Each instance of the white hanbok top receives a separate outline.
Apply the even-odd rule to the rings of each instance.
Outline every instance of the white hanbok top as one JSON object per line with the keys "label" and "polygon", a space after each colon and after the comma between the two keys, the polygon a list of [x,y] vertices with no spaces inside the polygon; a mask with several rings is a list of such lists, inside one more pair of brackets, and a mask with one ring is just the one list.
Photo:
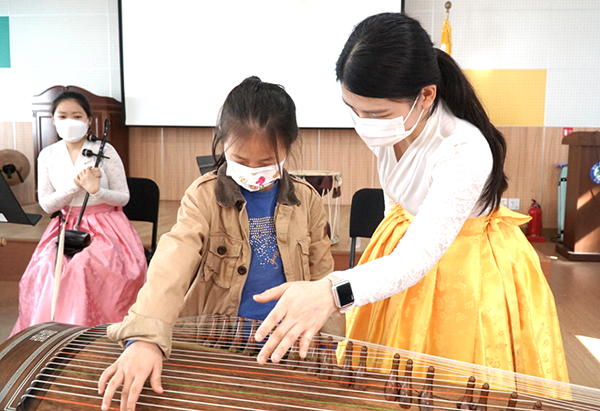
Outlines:
{"label": "white hanbok top", "polygon": [[[73,165],[64,139],[42,149],[38,157],[38,197],[40,205],[46,213],[50,214],[66,206],[82,206],[86,191],[76,186],[73,179],[87,167],[95,165],[96,157],[87,157],[80,153]],[[104,156],[108,157],[101,160],[99,167],[102,173],[99,192],[89,197],[87,205],[93,205],[102,203],[115,206],[125,206],[129,200],[129,192],[123,164],[114,147],[107,143],[104,148]],[[101,141],[91,142],[86,140],[81,149],[88,149],[98,154]]]}
{"label": "white hanbok top", "polygon": [[455,116],[441,103],[430,117],[421,133],[397,161],[393,146],[372,148],[377,158],[380,181],[385,194],[387,214],[394,204],[398,204],[415,217],[401,241],[391,254],[345,271],[333,273],[350,281],[355,299],[355,306],[360,306],[390,297],[414,285],[435,265],[450,246],[467,219],[487,214],[490,210],[482,210],[478,201],[492,169],[493,159],[489,145],[482,133],[473,125]]}

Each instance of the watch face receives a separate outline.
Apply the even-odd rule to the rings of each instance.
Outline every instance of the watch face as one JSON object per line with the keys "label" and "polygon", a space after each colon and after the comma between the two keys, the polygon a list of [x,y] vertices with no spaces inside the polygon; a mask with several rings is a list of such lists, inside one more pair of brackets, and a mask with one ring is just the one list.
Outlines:
{"label": "watch face", "polygon": [[354,303],[354,298],[351,286],[349,282],[344,282],[344,283],[337,285],[336,291],[337,291],[339,301],[340,305],[340,308],[350,305]]}

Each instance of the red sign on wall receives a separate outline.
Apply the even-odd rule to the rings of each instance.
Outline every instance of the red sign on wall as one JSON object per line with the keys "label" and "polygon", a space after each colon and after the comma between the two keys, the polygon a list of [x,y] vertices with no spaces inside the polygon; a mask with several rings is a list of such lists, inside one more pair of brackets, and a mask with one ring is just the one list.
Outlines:
{"label": "red sign on wall", "polygon": [[563,137],[565,137],[572,133],[573,132],[573,128],[571,127],[565,127],[567,128],[563,128]]}

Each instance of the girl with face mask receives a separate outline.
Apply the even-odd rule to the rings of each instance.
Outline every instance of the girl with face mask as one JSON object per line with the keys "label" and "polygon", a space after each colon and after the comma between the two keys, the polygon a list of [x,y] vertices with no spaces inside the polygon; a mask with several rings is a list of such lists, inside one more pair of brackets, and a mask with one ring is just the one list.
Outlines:
{"label": "girl with face mask", "polygon": [[355,27],[337,61],[336,71],[345,104],[349,107],[358,135],[376,155],[380,181],[386,197],[386,216],[373,236],[357,268],[330,274],[331,283],[286,284],[258,296],[259,301],[281,300],[258,331],[257,338],[261,338],[277,324],[280,332],[263,347],[258,362],[265,362],[269,356],[277,362],[295,338],[302,334],[301,356],[322,320],[313,314],[320,311],[324,317],[337,310],[347,311],[347,336],[355,339],[566,382],[568,376],[553,295],[540,268],[538,256],[519,228],[529,218],[499,206],[501,195],[507,187],[503,166],[506,150],[504,138],[492,124],[468,81],[454,60],[444,52],[434,48],[428,35],[416,21],[402,13],[383,13],[366,19]]}
{"label": "girl with face mask", "polygon": [[[108,409],[116,389],[123,383],[122,392],[129,392],[128,398],[121,397],[121,410],[133,409],[146,379],[149,375],[154,392],[161,393],[160,379],[163,357],[168,358],[171,350],[171,333],[174,322],[179,317],[206,314],[224,314],[262,320],[268,315],[275,302],[265,304],[254,301],[253,296],[280,284],[302,280],[315,281],[323,278],[333,270],[333,259],[326,231],[327,218],[321,198],[309,184],[288,174],[283,166],[298,135],[294,102],[281,86],[263,82],[257,76],[246,79],[229,93],[221,109],[213,141],[213,153],[218,169],[197,179],[187,190],[182,200],[177,222],[171,231],[162,237],[148,270],[148,280],[126,318],[121,323],[110,326],[108,332],[109,337],[127,346],[121,357],[102,374],[99,383],[100,392],[105,393],[102,409]],[[325,324],[324,331],[338,335],[344,335],[345,319],[338,315]]]}
{"label": "girl with face mask", "polygon": [[[98,168],[94,168],[96,158],[82,155],[84,148],[97,153],[101,142],[87,140],[92,119],[90,104],[83,94],[67,90],[56,97],[51,108],[53,123],[61,140],[41,150],[38,159],[38,198],[41,206],[47,214],[59,214],[66,219],[66,229],[73,229],[80,212],[86,193],[90,195],[79,229],[90,234],[91,244],[75,255],[63,259],[61,279],[55,311],[55,321],[64,323],[89,326],[122,320],[144,282],[147,266],[144,248],[137,233],[121,209],[129,200],[129,192],[123,165],[116,151],[110,144],[106,144],[103,158]],[[60,216],[56,215],[51,221],[35,251],[29,264],[20,282],[19,317],[13,330],[13,334],[31,325],[50,321],[57,249],[57,236]]]}

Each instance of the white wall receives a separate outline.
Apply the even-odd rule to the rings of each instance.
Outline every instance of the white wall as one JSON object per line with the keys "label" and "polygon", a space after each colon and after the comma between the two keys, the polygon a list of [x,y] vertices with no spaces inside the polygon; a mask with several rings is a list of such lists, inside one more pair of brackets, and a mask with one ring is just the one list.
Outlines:
{"label": "white wall", "polygon": [[0,121],[16,122],[31,121],[32,116],[31,107],[32,96],[38,94],[55,85],[75,85],[86,89],[97,95],[110,96],[120,101],[121,97],[117,0],[0,0],[0,15],[9,16],[11,52],[11,68],[0,69]]}
{"label": "white wall", "polygon": [[[546,127],[600,127],[600,31],[596,28],[600,19],[600,0],[505,0],[496,2],[485,0],[454,0],[450,14],[453,36],[453,55],[464,68],[535,68],[548,70],[547,84]],[[11,69],[0,69],[0,121],[31,121],[31,97],[54,85],[77,85],[99,95],[105,95],[121,100],[118,30],[117,0],[0,0],[0,15],[10,16]],[[445,11],[444,0],[405,0],[406,12],[420,21],[438,46]]]}
{"label": "white wall", "polygon": [[[600,0],[506,0],[500,1],[478,0],[455,0],[450,11],[453,45],[453,56],[464,69],[547,69],[547,80],[545,125],[549,127],[600,127],[600,31],[597,26],[600,19]],[[442,26],[445,15],[445,0],[406,0],[405,5],[407,14],[417,19],[430,34],[435,44],[439,46]]]}

